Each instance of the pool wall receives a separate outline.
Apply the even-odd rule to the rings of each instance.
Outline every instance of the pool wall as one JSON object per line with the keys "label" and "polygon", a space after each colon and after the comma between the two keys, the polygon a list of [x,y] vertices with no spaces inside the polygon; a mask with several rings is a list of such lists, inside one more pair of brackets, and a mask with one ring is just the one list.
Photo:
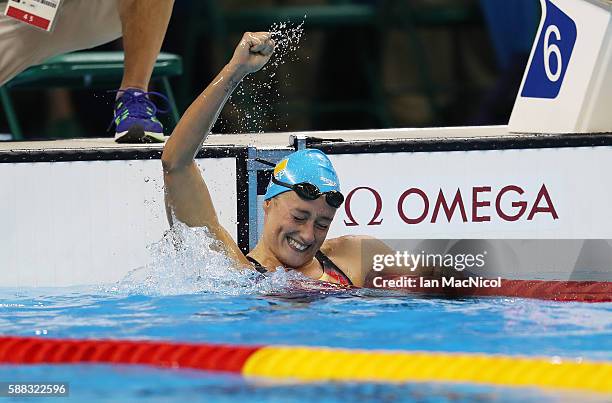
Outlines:
{"label": "pool wall", "polygon": [[[411,239],[418,248],[434,239],[438,253],[451,250],[458,240],[481,240],[471,246],[494,245],[500,260],[507,263],[481,275],[516,279],[610,281],[612,223],[612,189],[606,185],[612,168],[612,134],[575,135],[518,135],[509,133],[506,126],[419,129],[404,129],[210,136],[197,160],[204,171],[222,222],[245,252],[256,244],[262,223],[261,203],[270,170],[254,158],[277,161],[296,148],[319,148],[329,154],[339,173],[346,202],[338,211],[328,237],[347,235],[371,235],[391,242]],[[0,173],[2,224],[0,235],[0,286],[57,286],[111,282],[121,279],[129,270],[147,264],[147,245],[159,240],[168,227],[164,209],[160,145],[120,146],[109,139],[16,143],[0,143]]]}
{"label": "pool wall", "polygon": [[[60,286],[114,282],[122,278],[129,270],[145,265],[148,260],[147,245],[159,240],[168,227],[164,203],[163,180],[158,151],[152,157],[149,150],[115,153],[109,153],[102,149],[79,150],[47,150],[37,153],[13,153],[12,157],[19,162],[0,162],[0,187],[4,190],[0,202],[0,209],[3,213],[0,235],[0,284],[7,286]],[[237,180],[237,154],[228,151],[209,150],[208,155],[196,160],[206,177],[221,221],[233,237],[238,237]]]}

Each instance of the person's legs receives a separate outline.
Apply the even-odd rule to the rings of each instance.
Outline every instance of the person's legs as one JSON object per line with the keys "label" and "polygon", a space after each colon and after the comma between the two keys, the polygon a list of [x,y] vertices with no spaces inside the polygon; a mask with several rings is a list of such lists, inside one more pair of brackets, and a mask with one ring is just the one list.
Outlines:
{"label": "person's legs", "polygon": [[[117,139],[125,141],[163,141],[163,128],[155,116],[155,106],[142,93],[146,92],[155,62],[162,44],[172,11],[174,0],[65,0],[62,4],[57,17],[57,23],[52,33],[47,33],[7,17],[0,15],[0,86],[29,66],[39,63],[50,57],[60,54],[96,46],[120,37],[122,32],[124,37],[125,68],[120,90],[135,88],[142,91],[120,91],[119,98],[115,111],[115,122],[117,126]],[[0,9],[4,9],[7,3],[0,0]]]}
{"label": "person's legs", "polygon": [[[46,32],[5,16],[6,1],[0,1],[0,86],[4,84],[29,67],[43,62],[48,58],[61,54],[97,46],[121,37],[121,23],[119,17],[117,0],[63,0],[56,16],[56,24],[52,32]],[[65,91],[53,92],[60,95],[51,96],[50,109],[50,115],[66,120],[71,113],[69,94]]]}
{"label": "person's legs", "polygon": [[119,13],[121,20],[123,35],[123,43],[125,54],[124,74],[120,89],[135,88],[147,91],[154,64],[160,51],[172,12],[174,0],[119,0]]}
{"label": "person's legs", "polygon": [[125,56],[124,67],[124,76],[118,94],[115,110],[115,124],[116,128],[115,141],[120,142],[164,142],[163,127],[156,117],[156,107],[146,94],[154,65],[162,45],[171,15],[173,6],[174,0],[119,0],[119,13],[121,20]]}

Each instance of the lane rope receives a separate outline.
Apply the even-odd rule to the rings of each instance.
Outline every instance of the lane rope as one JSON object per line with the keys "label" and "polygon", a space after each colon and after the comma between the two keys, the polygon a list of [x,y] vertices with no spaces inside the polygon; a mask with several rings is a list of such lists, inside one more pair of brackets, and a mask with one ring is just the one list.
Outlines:
{"label": "lane rope", "polygon": [[532,387],[612,393],[612,362],[564,360],[558,358],[511,356],[482,354],[341,349],[314,347],[284,346],[246,346],[122,340],[53,339],[28,337],[0,337],[0,364],[81,364],[86,363],[140,365],[237,373],[251,377],[262,377],[280,380],[295,380],[309,382],[339,381],[392,383],[401,382],[450,382],[475,383],[514,387]]}

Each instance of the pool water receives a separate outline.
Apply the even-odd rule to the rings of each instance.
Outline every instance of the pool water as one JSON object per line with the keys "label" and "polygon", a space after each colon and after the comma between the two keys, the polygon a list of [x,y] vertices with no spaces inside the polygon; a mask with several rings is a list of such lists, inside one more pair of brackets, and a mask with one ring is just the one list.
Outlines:
{"label": "pool water", "polygon": [[[151,262],[116,284],[62,288],[0,288],[0,334],[54,338],[101,338],[220,343],[247,345],[299,345],[353,348],[465,352],[556,357],[612,361],[612,304],[567,303],[514,298],[485,298],[441,299],[382,290],[321,288],[297,274],[279,270],[267,277],[231,270],[225,257],[214,250],[205,234],[190,230],[180,235],[168,234],[151,248]],[[610,396],[540,390],[453,384],[416,383],[399,385],[342,383],[293,384],[188,370],[103,365],[23,366],[0,366],[0,381],[53,381],[70,383],[70,397],[80,401],[170,401],[188,399],[235,402],[252,401],[278,402],[415,401],[607,401]]]}
{"label": "pool water", "polygon": [[[270,383],[244,379],[236,375],[221,375],[184,370],[178,371],[153,369],[147,367],[105,366],[63,366],[65,367],[37,366],[26,368],[0,367],[0,378],[5,379],[29,381],[70,381],[70,399],[75,401],[148,402],[194,401],[217,402],[277,402],[281,403],[304,402],[461,402],[530,402],[605,402],[605,396],[574,393],[558,393],[528,389],[511,389],[469,385],[429,384],[408,384],[400,385],[345,383],[296,384]],[[62,398],[48,398],[52,402],[62,401]],[[45,401],[42,397],[34,401]]]}
{"label": "pool water", "polygon": [[[126,295],[93,287],[56,289],[0,289],[0,328],[3,334],[60,338],[118,338],[242,344],[274,344],[461,352],[478,352],[608,360],[612,360],[612,304],[565,303],[503,298],[448,300],[361,290],[323,292],[307,291],[273,295],[258,294],[228,295],[212,292],[183,295]],[[41,380],[70,381],[72,397],[127,400],[175,399],[199,395],[220,401],[243,401],[248,398],[260,401],[312,401],[316,397],[325,396],[326,401],[365,401],[383,396],[388,400],[425,401],[461,401],[564,400],[571,395],[531,390],[494,388],[470,385],[407,385],[345,384],[289,385],[256,382],[231,375],[217,375],[191,371],[119,366],[0,366],[0,380]]]}

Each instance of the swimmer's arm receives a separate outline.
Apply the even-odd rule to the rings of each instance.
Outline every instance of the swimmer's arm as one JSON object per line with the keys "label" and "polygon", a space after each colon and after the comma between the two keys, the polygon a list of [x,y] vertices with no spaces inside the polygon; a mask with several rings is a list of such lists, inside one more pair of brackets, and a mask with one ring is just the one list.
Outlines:
{"label": "swimmer's arm", "polygon": [[162,160],[165,172],[183,169],[193,164],[195,156],[208,136],[227,100],[246,74],[239,66],[233,65],[229,62],[199,96],[191,104],[182,117],[165,145]]}
{"label": "swimmer's arm", "polygon": [[[371,236],[359,235],[347,235],[326,242],[324,253],[333,256],[333,261],[341,265],[341,269],[348,275],[355,286],[362,287],[368,287],[371,283],[373,277],[382,274],[373,270],[374,255],[382,255],[393,254],[394,252],[390,247],[380,240]],[[385,275],[405,274],[405,269],[401,269],[392,267],[386,267],[384,271]]]}
{"label": "swimmer's arm", "polygon": [[240,263],[249,263],[225,228],[220,225],[209,191],[194,158],[208,135],[224,105],[233,91],[247,74],[259,70],[269,59],[275,46],[268,33],[245,33],[231,60],[213,81],[191,105],[185,113],[166,144],[162,156],[165,190],[166,212],[171,226],[173,217],[190,226],[208,228],[214,237],[222,241],[230,256]]}
{"label": "swimmer's arm", "polygon": [[227,231],[219,223],[217,213],[214,207],[210,193],[198,167],[194,160],[195,156],[206,138],[226,101],[245,74],[235,66],[228,65],[192,104],[185,113],[164,148],[162,159],[164,175],[166,210],[170,226],[174,218],[192,227],[207,227],[215,238],[222,241],[232,259],[245,264],[245,259],[238,247]]}
{"label": "swimmer's arm", "polygon": [[337,239],[343,241],[339,249],[336,253],[346,253],[350,263],[346,264],[345,266],[354,285],[361,287],[373,287],[373,281],[375,277],[398,276],[411,276],[415,277],[419,276],[428,275],[430,269],[418,268],[413,271],[405,267],[385,264],[383,269],[379,271],[374,270],[375,261],[380,262],[379,258],[388,255],[395,255],[396,251],[391,248],[384,242],[374,237],[362,235],[355,236],[344,236]]}
{"label": "swimmer's arm", "polygon": [[368,236],[359,236],[360,243],[359,247],[361,262],[361,269],[362,287],[372,287],[373,278],[380,276],[391,276],[402,275],[415,276],[419,274],[411,272],[404,267],[398,267],[394,265],[385,265],[383,270],[379,271],[374,270],[375,256],[395,255],[395,251],[382,241],[376,238]]}
{"label": "swimmer's arm", "polygon": [[[392,277],[396,276],[415,277],[420,277],[428,279],[440,279],[446,276],[462,277],[466,275],[451,268],[443,267],[420,265],[416,267],[406,266],[403,260],[399,263],[388,264],[384,264],[383,260],[385,256],[389,255],[396,256],[397,251],[392,249],[383,242],[373,237],[361,236],[360,240],[367,239],[368,241],[364,243],[362,242],[360,248],[362,263],[362,273],[365,287],[372,287],[374,278],[379,277]],[[383,266],[381,270],[374,270],[374,266],[375,256],[377,256],[377,262]]]}

